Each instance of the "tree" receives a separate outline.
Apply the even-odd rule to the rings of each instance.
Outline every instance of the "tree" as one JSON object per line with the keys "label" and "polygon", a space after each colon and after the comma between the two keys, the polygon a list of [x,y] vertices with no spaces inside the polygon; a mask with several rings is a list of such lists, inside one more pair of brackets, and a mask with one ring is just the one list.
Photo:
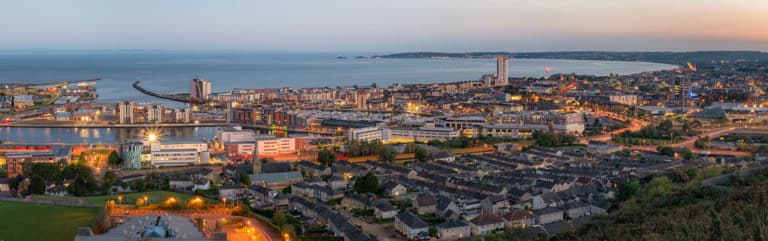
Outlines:
{"label": "tree", "polygon": [[382,151],[380,151],[378,156],[380,161],[388,162],[389,163],[393,162],[396,158],[397,154],[397,152],[393,150],[393,149],[389,147],[385,147]]}
{"label": "tree", "polygon": [[96,191],[97,186],[97,182],[93,175],[92,170],[87,166],[80,164],[69,164],[62,172],[62,177],[68,179],[74,179],[74,182],[68,186],[68,191],[76,196],[81,196],[88,195]]}
{"label": "tree", "polygon": [[616,198],[619,201],[625,201],[633,197],[638,194],[639,191],[641,186],[639,182],[635,180],[634,181],[630,181],[626,182],[620,184],[617,191]]}
{"label": "tree", "polygon": [[243,172],[239,172],[241,173],[239,174],[241,183],[247,186],[251,185],[251,182],[250,177],[247,173]]}
{"label": "tree", "polygon": [[31,174],[32,169],[35,163],[30,160],[27,159],[22,162],[22,174],[29,177]]}
{"label": "tree", "polygon": [[279,211],[275,211],[273,214],[272,219],[273,224],[277,225],[275,226],[280,226],[287,223],[287,218],[283,212]]}
{"label": "tree", "polygon": [[112,185],[118,180],[118,178],[116,174],[112,171],[107,171],[102,178],[102,193],[106,193],[104,194],[110,193]]}
{"label": "tree", "polygon": [[415,153],[415,159],[421,162],[425,162],[428,160],[429,156],[429,152],[425,149],[421,147],[417,147],[415,150],[414,155]]}
{"label": "tree", "polygon": [[696,157],[696,154],[691,151],[690,149],[686,148],[682,148],[680,151],[681,156],[685,159],[687,160]]}
{"label": "tree", "polygon": [[671,157],[674,157],[675,152],[673,148],[664,146],[657,146],[657,150],[658,154]]}
{"label": "tree", "polygon": [[6,170],[2,168],[0,168],[0,178],[7,178],[8,176],[8,174]]}
{"label": "tree", "polygon": [[686,122],[683,123],[682,128],[683,133],[687,133],[686,134],[690,131],[692,127],[690,123],[686,121]]}
{"label": "tree", "polygon": [[109,165],[114,166],[119,166],[122,162],[122,161],[118,156],[116,152],[117,151],[111,151],[108,157],[108,161]]}
{"label": "tree", "polygon": [[297,235],[296,233],[296,229],[293,225],[289,224],[286,223],[286,224],[281,225],[280,228],[282,234],[288,237],[288,240],[299,240]]}
{"label": "tree", "polygon": [[47,183],[58,181],[61,177],[61,171],[58,165],[53,163],[34,163],[31,168],[29,172],[29,176],[38,176],[42,178]]}
{"label": "tree", "polygon": [[79,164],[84,165],[86,162],[85,156],[81,154],[78,158],[77,160],[77,164]]}
{"label": "tree", "polygon": [[11,178],[9,178],[9,189],[14,190],[18,190],[19,184],[24,180],[24,176],[22,175],[16,175],[15,177]]}
{"label": "tree", "polygon": [[29,188],[30,193],[35,194],[45,194],[46,184],[45,180],[42,177],[38,176],[33,176],[31,179],[30,183]]}
{"label": "tree", "polygon": [[331,151],[327,150],[320,150],[322,151],[318,152],[318,161],[322,164],[330,167],[335,162],[337,157],[335,153]]}
{"label": "tree", "polygon": [[368,172],[367,174],[361,177],[358,177],[354,184],[353,189],[356,192],[360,194],[370,193],[374,193],[378,191],[380,185],[378,177],[372,172]]}

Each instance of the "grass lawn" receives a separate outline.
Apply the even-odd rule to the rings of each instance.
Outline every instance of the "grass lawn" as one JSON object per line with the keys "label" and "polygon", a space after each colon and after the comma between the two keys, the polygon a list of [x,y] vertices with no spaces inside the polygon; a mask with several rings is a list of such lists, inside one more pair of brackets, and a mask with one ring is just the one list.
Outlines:
{"label": "grass lawn", "polygon": [[70,241],[74,239],[76,232],[76,228],[80,226],[87,226],[98,211],[96,208],[75,208],[32,204],[11,202],[0,202],[0,213],[3,218],[0,218],[0,240],[7,241]]}
{"label": "grass lawn", "polygon": [[[187,200],[195,197],[194,195],[165,191],[149,191],[151,192],[131,193],[97,196],[79,197],[69,196],[61,197],[57,196],[37,195],[33,195],[32,199],[49,200],[58,200],[71,201],[75,202],[82,199],[87,202],[98,204],[104,204],[107,200],[118,200],[118,196],[122,196],[122,204],[135,204],[138,198],[148,197],[148,204],[161,204],[162,202],[170,197],[174,197],[185,203]],[[206,202],[213,204],[220,203],[220,201],[206,198]],[[114,203],[119,204],[119,202],[117,201]]]}

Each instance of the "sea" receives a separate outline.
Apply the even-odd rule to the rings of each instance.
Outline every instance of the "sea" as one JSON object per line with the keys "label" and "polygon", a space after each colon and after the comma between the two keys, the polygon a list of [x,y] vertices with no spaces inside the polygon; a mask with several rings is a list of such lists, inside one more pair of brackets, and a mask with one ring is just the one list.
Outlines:
{"label": "sea", "polygon": [[[478,80],[483,74],[496,73],[496,63],[494,59],[407,59],[370,58],[375,55],[388,53],[326,53],[201,51],[128,50],[0,50],[0,84],[13,83],[45,83],[58,81],[102,78],[95,83],[99,94],[96,102],[105,103],[127,100],[148,103],[160,103],[170,106],[181,105],[145,95],[132,88],[131,83],[140,79],[144,88],[161,93],[177,93],[188,92],[191,78],[201,78],[211,81],[213,92],[223,92],[238,88],[244,89],[255,88],[359,86],[371,85],[388,86],[397,83],[427,83]],[[552,73],[571,73],[592,75],[627,74],[676,68],[667,64],[643,62],[599,61],[536,59],[512,59],[509,63],[509,77],[541,77],[546,75],[545,67],[549,67]],[[117,134],[124,132],[109,128],[88,130],[74,129],[65,130],[50,128],[7,128],[0,128],[0,139],[12,142],[27,142],[80,143],[94,141],[109,143],[132,136]],[[189,132],[181,131],[174,137],[195,139],[207,138],[195,131]],[[204,128],[206,136],[211,132],[209,128]]]}

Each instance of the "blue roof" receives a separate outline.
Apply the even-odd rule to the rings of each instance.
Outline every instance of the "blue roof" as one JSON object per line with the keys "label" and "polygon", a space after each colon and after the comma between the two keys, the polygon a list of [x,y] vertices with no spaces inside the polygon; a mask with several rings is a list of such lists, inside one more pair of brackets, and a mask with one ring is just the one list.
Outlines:
{"label": "blue roof", "polygon": [[303,178],[301,173],[296,171],[288,172],[266,173],[259,173],[250,175],[251,182],[264,182],[268,184],[273,183],[283,183],[288,182],[292,180],[300,180]]}
{"label": "blue roof", "polygon": [[164,228],[157,226],[152,226],[148,228],[145,231],[142,236],[145,237],[149,237],[166,238],[167,236],[167,232]]}

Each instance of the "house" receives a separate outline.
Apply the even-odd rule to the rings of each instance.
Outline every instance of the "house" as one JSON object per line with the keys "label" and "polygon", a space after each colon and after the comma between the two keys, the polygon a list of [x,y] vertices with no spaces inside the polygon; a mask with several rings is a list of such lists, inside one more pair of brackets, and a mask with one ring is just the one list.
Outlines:
{"label": "house", "polygon": [[9,179],[7,178],[0,178],[0,192],[8,192],[10,190],[9,187]]}
{"label": "house", "polygon": [[207,190],[211,188],[211,182],[209,179],[205,178],[198,178],[193,181],[193,191],[200,190]]}
{"label": "house", "polygon": [[598,202],[598,203],[591,205],[589,205],[590,213],[592,215],[600,215],[605,214],[607,213],[607,209],[610,207],[610,203],[608,202]]}
{"label": "house", "polygon": [[562,197],[562,193],[559,193],[551,192],[549,193],[544,193],[533,197],[532,202],[534,210],[535,209],[542,209],[546,207],[556,207],[561,205],[565,203],[564,197]]}
{"label": "house", "polygon": [[506,227],[511,228],[523,228],[531,226],[535,224],[535,216],[532,212],[522,209],[515,209],[510,212],[502,216],[506,222]]}
{"label": "house", "polygon": [[485,235],[490,233],[496,230],[503,229],[505,225],[504,219],[501,217],[492,213],[483,212],[479,216],[475,217],[470,220],[471,231],[472,235]]}
{"label": "house", "polygon": [[183,177],[181,178],[170,178],[169,181],[169,185],[171,189],[179,191],[183,191],[192,190],[193,186],[193,181],[189,178]]}
{"label": "house", "polygon": [[461,209],[455,201],[451,199],[447,198],[441,198],[437,200],[436,209],[436,216],[441,217],[447,219],[457,219],[460,217]]}
{"label": "house", "polygon": [[383,200],[377,200],[372,203],[372,204],[376,218],[383,219],[387,219],[394,218],[400,210],[393,206],[388,202]]}
{"label": "house", "polygon": [[390,181],[391,182],[388,182],[383,185],[385,192],[388,196],[397,198],[398,197],[407,193],[407,188],[404,186],[398,183]]}
{"label": "house", "polygon": [[569,217],[571,219],[576,219],[585,216],[589,216],[591,215],[590,210],[590,205],[587,204],[582,202],[572,202],[563,206],[563,208],[565,212],[565,216]]}
{"label": "house", "polygon": [[414,205],[414,206],[417,210],[418,215],[429,214],[433,214],[436,212],[436,208],[437,202],[435,197],[430,195],[419,195],[416,199]]}
{"label": "house", "polygon": [[234,200],[237,196],[243,189],[241,186],[237,185],[224,185],[220,187],[219,188],[219,198],[225,198],[229,200]]}
{"label": "house", "polygon": [[564,215],[562,210],[558,208],[554,207],[546,207],[546,208],[535,210],[534,212],[536,216],[536,223],[542,225],[552,223],[559,222],[564,220]]}
{"label": "house", "polygon": [[394,228],[404,235],[410,240],[417,239],[429,239],[429,224],[414,215],[409,212],[403,212],[395,216]]}
{"label": "house", "polygon": [[354,193],[347,193],[341,203],[342,206],[349,210],[356,209],[369,209],[371,206],[371,201],[367,198]]}
{"label": "house", "polygon": [[306,161],[301,161],[297,163],[298,168],[304,173],[308,176],[323,176],[330,175],[331,173],[331,168],[327,166],[312,162]]}
{"label": "house", "polygon": [[291,194],[293,195],[305,197],[309,197],[314,195],[313,192],[312,186],[311,184],[300,182],[302,183],[296,183],[291,186]]}
{"label": "house", "polygon": [[67,188],[62,185],[56,185],[56,186],[49,188],[45,190],[46,195],[59,196],[64,196],[68,194]]}
{"label": "house", "polygon": [[342,196],[344,196],[342,192],[338,192],[329,188],[330,187],[323,187],[315,185],[310,186],[313,190],[313,197],[322,201],[327,202],[328,202],[334,199],[339,199],[344,197]]}
{"label": "house", "polygon": [[481,201],[484,212],[497,213],[506,213],[511,208],[509,200],[505,196],[497,195],[495,196],[490,196],[486,198]]}
{"label": "house", "polygon": [[256,198],[260,200],[271,202],[275,202],[274,201],[278,194],[278,192],[274,190],[262,186],[256,185],[250,185],[247,191],[252,194]]}
{"label": "house", "polygon": [[464,238],[471,237],[471,228],[469,224],[462,221],[458,221],[452,220],[436,225],[437,237],[441,240],[455,240]]}
{"label": "house", "polygon": [[342,190],[347,189],[348,183],[347,179],[345,179],[339,176],[333,176],[327,180],[327,184],[331,189],[336,190]]}
{"label": "house", "polygon": [[454,154],[449,151],[441,151],[436,153],[435,153],[432,155],[432,159],[435,161],[441,161],[452,162],[456,160],[456,158]]}
{"label": "house", "polygon": [[597,155],[606,155],[620,151],[624,148],[620,145],[604,142],[592,140],[590,140],[587,145],[587,151],[590,153]]}

